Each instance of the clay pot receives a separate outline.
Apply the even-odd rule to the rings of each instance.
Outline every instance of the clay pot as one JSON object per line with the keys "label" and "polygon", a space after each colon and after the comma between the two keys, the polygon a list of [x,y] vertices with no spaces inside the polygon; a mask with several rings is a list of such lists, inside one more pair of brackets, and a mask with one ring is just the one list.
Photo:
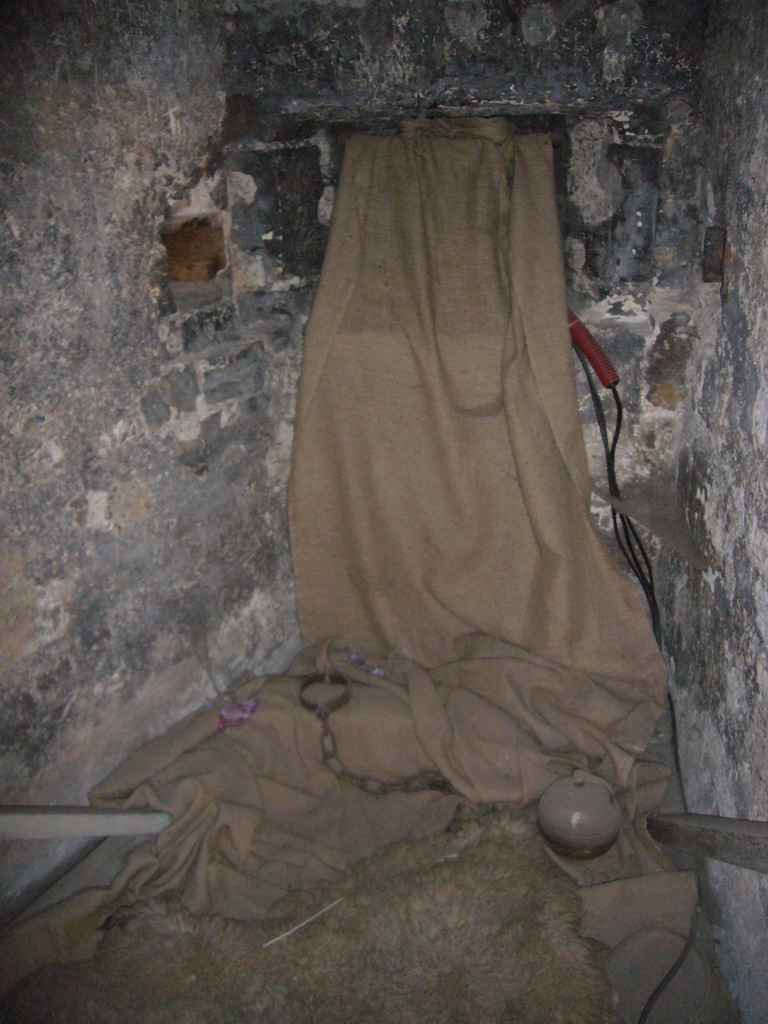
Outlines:
{"label": "clay pot", "polygon": [[562,778],[551,784],[540,797],[537,810],[537,821],[539,829],[552,848],[561,855],[581,859],[596,857],[608,850],[617,838],[621,822],[621,812],[614,798],[611,786],[606,781],[577,768],[571,776]]}

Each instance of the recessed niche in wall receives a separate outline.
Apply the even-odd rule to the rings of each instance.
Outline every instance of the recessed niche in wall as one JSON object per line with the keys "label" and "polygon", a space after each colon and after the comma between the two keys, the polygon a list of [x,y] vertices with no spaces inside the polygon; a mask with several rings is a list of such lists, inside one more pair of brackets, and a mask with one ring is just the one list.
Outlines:
{"label": "recessed niche in wall", "polygon": [[168,222],[161,231],[161,241],[167,253],[167,268],[168,282],[178,310],[182,311],[207,304],[221,298],[223,291],[216,279],[227,263],[222,225],[217,213]]}

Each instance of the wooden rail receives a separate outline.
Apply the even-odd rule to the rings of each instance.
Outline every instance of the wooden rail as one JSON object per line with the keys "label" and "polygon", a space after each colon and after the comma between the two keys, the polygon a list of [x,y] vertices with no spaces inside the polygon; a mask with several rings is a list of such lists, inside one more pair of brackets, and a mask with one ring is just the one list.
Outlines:
{"label": "wooden rail", "polygon": [[768,873],[768,822],[697,814],[652,815],[648,820],[648,832],[659,843],[756,871]]}
{"label": "wooden rail", "polygon": [[37,839],[71,837],[155,834],[171,824],[168,812],[145,810],[105,810],[88,807],[33,806],[1,806],[0,811],[0,839]]}

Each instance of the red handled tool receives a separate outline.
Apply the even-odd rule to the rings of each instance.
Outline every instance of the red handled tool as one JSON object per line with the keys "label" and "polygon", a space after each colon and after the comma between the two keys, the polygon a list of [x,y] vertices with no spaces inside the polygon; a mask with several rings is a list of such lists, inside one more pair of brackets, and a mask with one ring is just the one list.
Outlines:
{"label": "red handled tool", "polygon": [[576,315],[572,310],[568,309],[569,327],[572,342],[586,358],[594,370],[602,385],[607,388],[615,386],[621,379],[603,349],[586,326]]}

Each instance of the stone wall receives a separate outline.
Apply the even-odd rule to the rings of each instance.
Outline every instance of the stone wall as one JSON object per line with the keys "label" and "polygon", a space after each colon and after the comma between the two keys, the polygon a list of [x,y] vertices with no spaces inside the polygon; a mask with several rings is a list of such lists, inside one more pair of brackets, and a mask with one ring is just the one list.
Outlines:
{"label": "stone wall", "polygon": [[[232,281],[245,273],[236,260],[198,291],[168,280],[161,230],[168,220],[213,210],[226,219],[230,196],[239,197],[237,178],[215,163],[223,111],[221,24],[203,4],[99,3],[26,4],[7,14],[2,34],[8,45],[2,143],[3,210],[0,220],[3,367],[0,556],[2,568],[0,767],[4,802],[82,803],[90,786],[131,749],[249,671],[281,668],[297,644],[288,561],[284,493],[301,321],[307,298],[283,294],[241,318]],[[0,887],[12,908],[34,881],[78,844],[35,842],[2,844]]]}
{"label": "stone wall", "polygon": [[[246,673],[280,669],[298,644],[292,601],[285,495],[301,337],[324,249],[343,141],[351,131],[389,131],[408,116],[473,114],[513,116],[519,129],[553,131],[571,303],[604,343],[622,375],[628,425],[618,467],[629,493],[671,495],[693,355],[702,349],[695,316],[702,205],[695,120],[695,43],[703,30],[698,3],[487,0],[400,0],[155,2],[41,0],[5,17],[10,50],[3,131],[2,310],[4,376],[2,478],[2,659],[0,763],[6,802],[81,802],[91,784],[138,744]],[[69,849],[37,842],[0,849],[0,885],[14,902]],[[162,240],[180,228],[187,233],[192,270],[179,271]],[[605,481],[598,440],[583,384],[584,422],[596,483]],[[223,244],[223,264],[202,252],[215,235]],[[595,515],[605,529],[607,507],[596,498]],[[660,545],[663,568],[670,565],[670,545]]]}
{"label": "stone wall", "polygon": [[[709,223],[725,227],[731,252],[725,302],[718,283],[702,285],[699,292],[698,334],[685,408],[679,468],[679,488],[698,542],[711,566],[699,573],[682,564],[668,582],[669,643],[680,723],[680,746],[690,810],[764,820],[768,818],[768,672],[765,655],[768,638],[768,480],[765,449],[768,441],[768,353],[765,342],[768,269],[765,228],[768,211],[768,13],[761,2],[711,3],[710,32],[705,54],[701,119],[706,128],[703,211]],[[711,861],[707,866],[708,896],[724,963],[738,993],[746,1024],[757,1024],[768,1018],[768,883],[764,875]]]}

